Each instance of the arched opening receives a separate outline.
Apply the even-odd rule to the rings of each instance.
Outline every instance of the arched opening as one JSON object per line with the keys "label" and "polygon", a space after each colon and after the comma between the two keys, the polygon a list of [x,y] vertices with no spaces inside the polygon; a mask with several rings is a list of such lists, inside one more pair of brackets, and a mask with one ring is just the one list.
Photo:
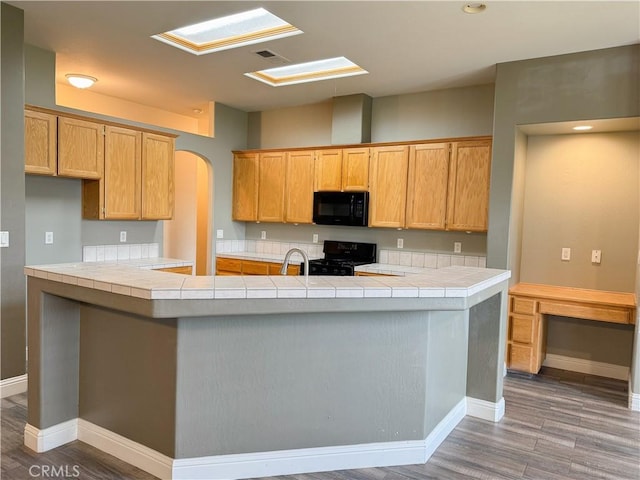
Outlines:
{"label": "arched opening", "polygon": [[210,275],[212,271],[212,238],[211,231],[213,223],[213,169],[209,161],[200,155],[186,151],[177,151],[175,157],[175,202],[174,219],[164,222],[164,256],[193,261],[195,275]]}

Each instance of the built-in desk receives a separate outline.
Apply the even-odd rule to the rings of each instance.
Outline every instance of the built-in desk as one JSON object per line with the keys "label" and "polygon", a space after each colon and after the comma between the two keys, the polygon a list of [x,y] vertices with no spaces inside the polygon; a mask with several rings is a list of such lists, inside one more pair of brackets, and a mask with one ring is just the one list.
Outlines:
{"label": "built-in desk", "polygon": [[546,356],[546,324],[544,315],[548,314],[597,321],[624,324],[635,324],[636,296],[632,293],[615,292],[538,284],[520,283],[510,287],[506,362],[508,369],[532,373],[538,373]]}

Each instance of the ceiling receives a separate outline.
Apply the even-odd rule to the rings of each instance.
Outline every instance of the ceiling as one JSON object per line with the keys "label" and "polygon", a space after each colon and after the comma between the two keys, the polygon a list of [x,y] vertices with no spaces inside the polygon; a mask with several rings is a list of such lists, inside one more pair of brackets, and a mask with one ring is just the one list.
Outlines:
{"label": "ceiling", "polygon": [[[375,97],[492,83],[497,63],[640,43],[640,1],[486,1],[487,8],[482,14],[470,15],[463,12],[464,1],[226,1],[70,1],[7,1],[25,11],[25,42],[57,53],[56,82],[63,82],[66,73],[81,73],[94,76],[100,80],[91,88],[95,92],[187,115],[213,101],[246,111],[261,111],[325,101],[335,96],[363,93]],[[201,56],[195,56],[152,39],[151,35],[194,23],[255,8],[262,6],[305,32],[300,35]],[[246,72],[277,66],[253,52],[268,49],[295,63],[344,55],[370,72],[366,75],[288,86],[272,87],[243,76]]]}

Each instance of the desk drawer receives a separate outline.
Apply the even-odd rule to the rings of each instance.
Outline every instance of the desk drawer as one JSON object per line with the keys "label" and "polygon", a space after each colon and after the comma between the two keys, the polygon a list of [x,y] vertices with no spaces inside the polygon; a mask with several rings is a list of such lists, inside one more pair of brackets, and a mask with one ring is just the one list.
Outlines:
{"label": "desk drawer", "polygon": [[535,338],[535,317],[522,315],[513,314],[509,316],[509,339],[510,341],[529,345],[533,343]]}
{"label": "desk drawer", "polygon": [[630,310],[613,307],[605,307],[593,306],[585,304],[578,304],[564,303],[549,301],[540,301],[540,313],[591,320],[625,324],[631,323]]}
{"label": "desk drawer", "polygon": [[535,313],[536,302],[534,299],[511,296],[511,307],[510,311],[514,313],[531,315]]}
{"label": "desk drawer", "polygon": [[510,369],[531,373],[538,373],[533,366],[534,356],[534,350],[532,346],[513,344],[509,344],[507,348],[507,368]]}

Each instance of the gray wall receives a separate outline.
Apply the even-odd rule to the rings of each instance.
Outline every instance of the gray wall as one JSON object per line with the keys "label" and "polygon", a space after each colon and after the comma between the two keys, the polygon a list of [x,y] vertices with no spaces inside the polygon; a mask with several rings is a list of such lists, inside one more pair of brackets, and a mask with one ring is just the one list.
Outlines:
{"label": "gray wall", "polygon": [[3,3],[0,6],[0,89],[1,116],[0,141],[0,230],[9,232],[10,247],[0,249],[0,297],[1,379],[18,376],[25,373],[25,283],[23,271],[25,257],[24,182],[24,125],[23,112],[24,98],[23,75],[23,29],[24,21],[22,11]]}

